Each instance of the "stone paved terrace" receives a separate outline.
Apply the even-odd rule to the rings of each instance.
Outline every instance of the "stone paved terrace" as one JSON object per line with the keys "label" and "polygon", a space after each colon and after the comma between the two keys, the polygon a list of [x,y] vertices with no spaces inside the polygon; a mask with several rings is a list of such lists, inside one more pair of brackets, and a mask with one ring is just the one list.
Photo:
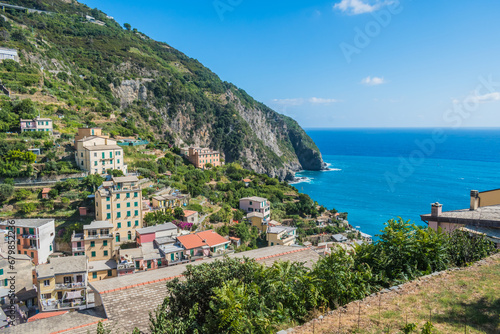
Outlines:
{"label": "stone paved terrace", "polygon": [[[149,313],[162,303],[167,294],[165,281],[178,277],[184,272],[187,264],[184,264],[100,281],[91,283],[92,287],[100,294],[107,318],[104,324],[113,333],[131,333],[135,326],[145,333],[149,333]],[[228,256],[240,258],[246,257],[254,259],[269,266],[278,261],[306,262],[306,266],[310,267],[319,259],[319,255],[313,250],[305,248],[282,246],[275,246],[239,253],[233,253]],[[79,325],[68,326],[64,333],[79,334],[96,333],[97,324],[94,320],[87,322],[88,326],[73,328]],[[24,331],[25,324],[8,333],[30,333]],[[191,263],[192,266],[217,260],[213,258]],[[56,333],[61,325],[57,330],[49,331],[36,331],[42,334]],[[43,319],[53,322],[58,322],[57,317],[49,319]]]}

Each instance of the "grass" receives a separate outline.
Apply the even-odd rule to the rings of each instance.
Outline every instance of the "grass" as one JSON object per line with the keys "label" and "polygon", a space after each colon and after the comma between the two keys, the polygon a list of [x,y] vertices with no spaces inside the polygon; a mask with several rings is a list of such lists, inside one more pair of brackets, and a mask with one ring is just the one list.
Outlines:
{"label": "grass", "polygon": [[[406,283],[399,291],[368,297],[360,303],[360,310],[357,302],[352,303],[343,308],[336,310],[321,321],[316,321],[314,325],[314,334],[352,333],[402,333],[403,326],[407,323],[416,323],[419,334],[424,324],[430,320],[435,327],[437,333],[500,334],[500,266],[500,253],[477,264],[459,271],[449,271],[441,275],[429,278],[421,279]],[[295,329],[294,334],[313,334],[313,326],[311,322]],[[358,330],[358,313],[361,309],[360,325]],[[339,313],[341,326],[339,331]]]}

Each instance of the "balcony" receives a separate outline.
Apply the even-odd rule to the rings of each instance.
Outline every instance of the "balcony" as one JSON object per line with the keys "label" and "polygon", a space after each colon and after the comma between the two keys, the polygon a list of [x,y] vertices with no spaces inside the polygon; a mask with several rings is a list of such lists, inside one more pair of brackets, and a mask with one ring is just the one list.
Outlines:
{"label": "balcony", "polygon": [[22,238],[29,239],[34,239],[38,237],[34,234],[22,234]]}
{"label": "balcony", "polygon": [[96,235],[89,235],[85,237],[86,240],[95,239],[99,239],[110,238],[114,237],[110,234],[98,234]]}
{"label": "balcony", "polygon": [[83,252],[85,251],[85,247],[73,247],[72,250],[73,254],[75,252]]}
{"label": "balcony", "polygon": [[86,284],[83,282],[75,282],[73,283],[56,283],[55,285],[55,289],[67,289],[82,288],[86,288]]}
{"label": "balcony", "polygon": [[132,269],[136,269],[135,264],[133,263],[121,263],[117,264],[117,270],[123,270]]}
{"label": "balcony", "polygon": [[52,300],[41,300],[41,304],[43,312],[44,311],[49,311],[65,309],[76,308],[82,309],[83,308],[87,308],[86,301],[86,300],[81,301],[77,302],[64,302],[61,300],[56,300],[50,299]]}

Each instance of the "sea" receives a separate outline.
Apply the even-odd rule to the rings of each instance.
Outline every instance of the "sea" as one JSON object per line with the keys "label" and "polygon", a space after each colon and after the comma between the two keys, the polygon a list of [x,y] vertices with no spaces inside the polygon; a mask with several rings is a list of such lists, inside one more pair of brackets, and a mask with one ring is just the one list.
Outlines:
{"label": "sea", "polygon": [[306,129],[307,133],[317,144],[329,169],[325,171],[302,171],[295,175],[302,180],[293,184],[298,190],[309,195],[314,200],[330,209],[334,208],[340,212],[348,212],[348,222],[353,226],[359,226],[362,231],[376,237],[389,219],[400,217],[420,225],[424,225],[419,215],[430,213],[431,203],[438,202],[443,205],[443,211],[470,208],[470,190],[484,191],[500,188],[500,128],[464,129]]}

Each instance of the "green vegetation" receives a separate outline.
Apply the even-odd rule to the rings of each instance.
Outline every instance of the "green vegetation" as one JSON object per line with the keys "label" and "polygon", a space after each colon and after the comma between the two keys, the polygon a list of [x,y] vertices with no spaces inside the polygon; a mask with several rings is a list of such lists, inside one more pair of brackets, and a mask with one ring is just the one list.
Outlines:
{"label": "green vegetation", "polygon": [[[336,307],[361,298],[384,287],[436,271],[463,264],[470,258],[455,255],[455,249],[469,249],[471,242],[482,250],[471,260],[475,261],[495,252],[493,244],[482,236],[472,236],[457,229],[452,236],[426,228],[422,228],[399,219],[389,221],[376,244],[359,246],[354,254],[350,254],[341,249],[322,259],[311,270],[299,263],[279,262],[268,268],[250,259],[228,259],[187,267],[184,281],[175,280],[167,283],[169,296],[150,318],[152,333],[275,333],[282,325],[306,322],[315,310]],[[432,323],[424,326],[425,333],[432,329]]]}
{"label": "green vegetation", "polygon": [[[20,63],[6,61],[1,63],[2,83],[16,94],[27,94],[36,104],[42,116],[53,117],[56,113],[62,119],[55,119],[62,135],[73,136],[77,127],[99,125],[112,136],[136,136],[153,142],[153,147],[158,147],[162,144],[173,144],[176,137],[188,144],[194,143],[201,131],[208,133],[209,147],[222,151],[227,162],[239,162],[245,167],[250,167],[252,162],[257,163],[270,173],[290,162],[299,160],[306,168],[320,169],[321,159],[317,147],[296,122],[253,100],[246,92],[230,83],[225,82],[195,59],[190,58],[167,44],[155,41],[125,23],[123,27],[100,11],[75,2],[67,3],[62,1],[42,2],[27,0],[17,0],[16,4],[52,11],[52,15],[29,14],[22,11],[6,8],[4,14],[9,21],[0,18],[0,38],[4,46],[19,49]],[[265,119],[265,125],[277,139],[280,154],[270,149],[264,141],[258,138],[248,122],[240,114],[241,108],[245,108],[247,113],[261,114]],[[124,102],[117,93],[116,88],[133,79],[145,94],[133,101]],[[7,131],[17,131],[20,113],[9,114],[13,108],[7,108],[7,114],[0,113],[0,127]],[[105,26],[94,24],[85,19],[85,15],[93,16],[97,20],[104,22]],[[176,125],[180,116],[186,120],[185,125],[178,130]],[[252,158],[245,153],[246,148],[252,151]]]}

